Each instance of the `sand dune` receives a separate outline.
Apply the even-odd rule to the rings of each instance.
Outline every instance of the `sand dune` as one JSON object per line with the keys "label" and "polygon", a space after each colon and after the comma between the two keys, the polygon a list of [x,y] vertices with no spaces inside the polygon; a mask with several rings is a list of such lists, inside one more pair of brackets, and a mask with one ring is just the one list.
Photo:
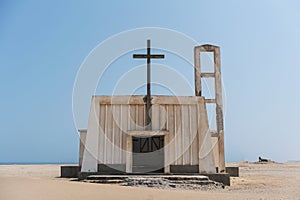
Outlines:
{"label": "sand dune", "polygon": [[242,162],[240,163],[228,163],[228,165],[240,165],[240,177],[231,179],[232,186],[221,189],[206,191],[167,190],[163,190],[150,188],[127,187],[115,185],[105,185],[79,182],[69,179],[57,178],[60,174],[60,165],[0,165],[0,200],[31,200],[36,199],[51,200],[58,199],[83,200],[87,199],[91,200],[96,199],[128,199],[132,200],[145,199],[149,200],[154,199],[300,199],[300,163],[268,164],[258,164]]}

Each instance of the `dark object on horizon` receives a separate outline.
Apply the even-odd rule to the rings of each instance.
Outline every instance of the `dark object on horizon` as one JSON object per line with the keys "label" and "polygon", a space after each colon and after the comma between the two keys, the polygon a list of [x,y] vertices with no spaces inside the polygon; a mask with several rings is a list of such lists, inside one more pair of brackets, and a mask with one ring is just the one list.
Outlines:
{"label": "dark object on horizon", "polygon": [[271,160],[263,158],[259,157],[259,162],[269,162]]}

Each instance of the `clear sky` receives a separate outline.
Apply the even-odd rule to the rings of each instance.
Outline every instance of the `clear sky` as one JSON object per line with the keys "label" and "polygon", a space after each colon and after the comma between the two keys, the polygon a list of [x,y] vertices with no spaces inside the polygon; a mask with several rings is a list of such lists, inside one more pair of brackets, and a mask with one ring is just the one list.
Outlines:
{"label": "clear sky", "polygon": [[300,98],[299,81],[300,65],[300,4],[298,0],[242,1],[124,1],[60,1],[56,0],[46,1],[11,1],[0,0],[0,7],[0,122],[1,126],[0,153],[0,163],[29,162],[78,162],[78,137],[72,114],[72,91],[77,71],[84,59],[93,48],[106,38],[125,30],[143,27],[162,27],[176,30],[188,35],[202,44],[207,43],[215,44],[221,47],[223,81],[226,89],[225,148],[227,161],[256,160],[259,155],[278,161],[300,160],[300,133],[299,128]]}

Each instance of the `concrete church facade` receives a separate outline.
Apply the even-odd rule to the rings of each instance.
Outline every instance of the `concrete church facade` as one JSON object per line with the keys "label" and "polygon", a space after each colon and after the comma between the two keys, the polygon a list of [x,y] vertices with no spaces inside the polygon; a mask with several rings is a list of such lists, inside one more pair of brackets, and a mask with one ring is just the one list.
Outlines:
{"label": "concrete church facade", "polygon": [[[123,173],[127,174],[136,173],[163,173],[167,174],[186,173],[202,174],[225,173],[223,116],[220,60],[220,48],[212,45],[202,45],[194,48],[195,72],[195,96],[151,96],[151,112],[149,112],[151,120],[151,124],[147,124],[146,116],[147,112],[145,100],[145,96],[93,96],[92,99],[87,130],[80,130],[80,154],[79,162],[81,173],[91,173],[106,174]],[[214,55],[214,73],[201,73],[200,56],[201,52],[212,52]],[[215,99],[207,99],[201,95],[201,78],[213,78],[215,81]],[[216,104],[216,130],[209,130],[208,116],[206,106],[208,104]]]}

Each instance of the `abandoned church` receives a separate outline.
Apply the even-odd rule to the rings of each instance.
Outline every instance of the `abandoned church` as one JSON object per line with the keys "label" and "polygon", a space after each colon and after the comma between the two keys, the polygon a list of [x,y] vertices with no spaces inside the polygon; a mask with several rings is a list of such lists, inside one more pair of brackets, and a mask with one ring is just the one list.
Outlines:
{"label": "abandoned church", "polygon": [[[109,96],[92,96],[87,130],[80,130],[79,171],[79,176],[84,177],[92,174],[105,175],[121,174],[125,175],[134,174],[155,174],[170,175],[183,174],[187,175],[192,174],[220,176],[229,179],[229,175],[226,173],[224,153],[224,139],[221,72],[220,65],[220,47],[208,44],[194,47],[194,72],[195,96],[169,96],[151,95],[150,65],[152,59],[163,59],[165,55],[151,54],[150,40],[147,40],[147,54],[134,54],[132,59],[145,59],[147,63],[147,95]],[[213,54],[214,72],[208,73],[201,72],[200,53],[209,52]],[[202,96],[202,85],[200,81],[204,78],[214,78],[214,99],[208,99]],[[207,109],[207,104],[215,104],[216,130],[210,130]]]}

